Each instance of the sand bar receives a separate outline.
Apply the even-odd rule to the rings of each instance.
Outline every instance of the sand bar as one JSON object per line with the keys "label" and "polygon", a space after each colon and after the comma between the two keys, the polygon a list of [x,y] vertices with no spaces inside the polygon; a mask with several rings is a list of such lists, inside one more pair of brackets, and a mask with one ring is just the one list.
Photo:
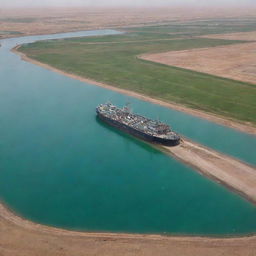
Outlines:
{"label": "sand bar", "polygon": [[229,156],[225,155],[196,143],[186,139],[183,139],[183,142],[179,146],[173,147],[163,147],[166,151],[170,153],[182,161],[190,165],[203,174],[223,184],[229,188],[237,192],[246,198],[256,204],[256,168]]}

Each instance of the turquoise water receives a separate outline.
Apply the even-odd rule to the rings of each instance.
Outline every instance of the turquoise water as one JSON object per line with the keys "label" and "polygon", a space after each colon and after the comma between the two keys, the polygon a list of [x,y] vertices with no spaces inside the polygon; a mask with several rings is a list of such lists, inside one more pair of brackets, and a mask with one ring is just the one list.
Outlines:
{"label": "turquoise water", "polygon": [[9,51],[17,44],[31,42],[36,40],[76,36],[116,33],[115,31],[106,30],[8,39],[1,41],[0,58],[0,198],[12,209],[20,215],[37,222],[49,225],[79,230],[153,233],[204,235],[237,235],[256,232],[256,207],[244,199],[220,185],[202,176],[191,168],[137,140],[99,122],[95,116],[95,105],[109,100],[121,106],[126,102],[131,102],[134,111],[155,118],[159,118],[171,124],[176,131],[198,142],[241,159],[251,164],[256,164],[256,140],[255,136],[245,134],[192,116],[139,100],[72,79],[20,60],[20,57]]}

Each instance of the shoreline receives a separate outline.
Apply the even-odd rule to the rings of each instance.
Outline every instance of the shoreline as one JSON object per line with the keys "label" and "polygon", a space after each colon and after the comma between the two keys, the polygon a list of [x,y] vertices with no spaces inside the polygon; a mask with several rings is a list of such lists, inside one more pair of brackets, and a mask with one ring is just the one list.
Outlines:
{"label": "shoreline", "polygon": [[20,56],[22,60],[29,62],[47,69],[58,73],[77,80],[95,85],[111,90],[145,101],[163,106],[172,109],[185,113],[189,114],[193,116],[213,122],[245,133],[256,135],[256,127],[242,123],[223,117],[210,113],[204,112],[204,111],[191,108],[175,103],[166,102],[162,100],[149,97],[145,95],[116,87],[100,82],[94,80],[89,78],[85,78],[81,76],[66,72],[28,57],[27,55],[17,50],[22,46],[19,45],[10,50],[14,53]]}
{"label": "shoreline", "polygon": [[[200,256],[207,255],[211,256],[222,255],[251,255],[256,249],[256,234],[238,236],[194,236],[184,235],[137,234],[121,233],[85,232],[66,230],[35,223],[18,216],[4,205],[0,199],[0,236],[2,237],[0,247],[0,254],[9,255],[11,250],[12,255],[19,255],[20,250],[22,251],[27,250],[29,255],[37,254],[38,255],[64,255],[67,251],[69,255],[83,255],[90,252],[90,255],[109,255],[113,256],[122,254],[133,255],[171,255],[182,255],[187,256],[196,255]],[[197,149],[202,152],[201,158],[210,149],[200,146],[185,139],[184,143],[186,152],[190,152],[194,147],[194,150],[190,156],[194,160],[194,164],[189,161],[184,160],[184,155],[182,161],[197,168],[204,175],[208,175],[195,165],[199,159],[194,157]],[[78,76],[67,74],[64,72],[28,58],[23,54],[16,51],[19,46],[11,50],[20,55],[23,59],[46,68],[76,79]],[[163,151],[179,159],[180,149],[184,154],[184,146],[171,148],[159,147]],[[80,78],[79,80],[91,83],[126,94],[125,90],[109,86],[109,87],[89,79]],[[147,101],[148,97],[134,93],[129,93],[128,95]],[[209,154],[218,154],[222,157],[226,157],[216,151],[210,151]],[[229,157],[233,161],[237,161],[242,165],[243,163],[233,158]],[[158,104],[157,101],[152,99],[151,103]],[[214,177],[209,175],[210,179]],[[213,178],[218,181],[217,177]]]}
{"label": "shoreline", "polygon": [[[256,177],[256,170],[254,166],[252,166],[232,157],[218,152],[193,141],[183,138],[183,142],[178,146],[174,147],[156,146],[156,147],[175,157],[186,164],[191,166],[205,176],[222,184],[233,191],[234,191],[253,203],[256,204],[256,188]],[[98,85],[102,87],[120,92],[134,97],[152,102],[155,104],[161,103],[168,106],[172,104],[162,102],[145,96],[140,94],[117,88],[74,75],[66,73],[60,70],[34,60],[22,53],[17,51],[20,46],[20,44],[11,50],[19,54],[23,60],[28,61],[32,63],[75,79],[77,79]],[[201,115],[200,113],[200,117],[203,118]]]}
{"label": "shoreline", "polygon": [[256,169],[252,166],[237,159],[233,157],[226,155],[195,142],[185,138],[180,145],[174,147],[160,146],[159,148],[164,152],[171,155],[182,162],[190,166],[202,175],[207,177],[212,180],[220,184],[249,201],[255,205],[256,203]]}
{"label": "shoreline", "polygon": [[[251,202],[256,203],[256,189],[252,189],[256,187],[256,171],[254,166],[252,166],[230,156],[223,154],[185,138],[180,146],[172,147],[156,146],[185,163],[193,167],[202,174],[212,179],[225,185],[225,186],[241,195]],[[173,104],[166,103],[140,94],[121,89],[75,75],[70,74],[30,58],[18,51],[19,45],[12,49],[13,52],[19,54],[23,60],[28,61],[32,63],[59,73],[72,78],[98,85],[102,87],[120,92],[131,96],[158,104],[171,107]],[[194,110],[174,104],[174,108],[190,114],[191,110],[194,114]],[[233,127],[233,122],[225,120],[227,126]],[[204,118],[205,113],[200,113],[200,111],[196,111],[197,115],[199,112],[199,117]],[[210,115],[206,114],[209,118],[213,117]],[[239,123],[235,123],[236,125],[240,125]],[[215,119],[210,121],[216,121]],[[246,128],[243,125],[242,128]],[[247,129],[252,127],[246,127]]]}
{"label": "shoreline", "polygon": [[[39,255],[37,256],[52,255],[69,255],[104,255],[119,256],[120,254],[127,255],[136,255],[140,256],[145,255],[171,255],[179,255],[188,256],[195,255],[202,256],[207,255],[212,256],[231,255],[235,252],[236,255],[251,255],[256,249],[256,235],[246,235],[239,237],[236,236],[232,237],[216,237],[179,235],[142,234],[122,233],[84,232],[66,230],[59,228],[50,227],[32,222],[21,218],[13,213],[0,202],[0,234],[1,238],[0,251],[1,255],[24,255],[23,252],[27,252],[26,255]],[[139,250],[134,251],[134,248],[139,248]]]}
{"label": "shoreline", "polygon": [[254,240],[256,241],[256,234],[254,233],[246,235],[225,235],[221,236],[215,235],[210,236],[208,235],[197,235],[179,234],[181,235],[173,234],[141,233],[110,232],[94,231],[78,231],[55,227],[37,223],[24,218],[16,214],[10,209],[2,202],[0,200],[0,223],[1,219],[14,225],[27,230],[35,232],[39,232],[45,234],[60,236],[77,237],[104,238],[127,239],[155,240],[160,241],[166,240],[185,241],[218,241],[227,240],[225,241]]}
{"label": "shoreline", "polygon": [[[12,220],[3,219],[0,214],[0,233],[1,238],[0,251],[1,255],[31,256],[34,255],[40,256],[51,255],[75,255],[79,256],[88,255],[101,255],[108,256],[131,255],[145,256],[162,255],[169,255],[176,256],[180,255],[187,256],[195,255],[202,256],[242,255],[254,255],[256,248],[256,236],[250,236],[225,238],[190,237],[151,235],[146,235],[110,233],[85,233],[69,231],[51,228],[41,231],[42,225],[33,224],[33,228],[29,227],[28,222],[26,227],[16,225]],[[2,212],[2,207],[0,202],[0,213]]]}

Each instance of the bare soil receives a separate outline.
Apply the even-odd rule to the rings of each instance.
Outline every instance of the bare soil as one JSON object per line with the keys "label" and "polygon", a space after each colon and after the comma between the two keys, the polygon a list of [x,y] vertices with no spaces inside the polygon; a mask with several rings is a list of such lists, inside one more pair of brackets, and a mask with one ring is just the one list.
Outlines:
{"label": "bare soil", "polygon": [[209,38],[218,39],[235,40],[252,41],[256,41],[256,31],[253,31],[249,32],[244,32],[236,33],[218,34],[214,34],[202,36],[199,37],[203,38]]}
{"label": "bare soil", "polygon": [[196,19],[231,17],[253,17],[256,11],[256,8],[213,8],[209,9],[205,8],[200,9],[191,7],[167,8],[84,8],[47,8],[5,9],[0,7],[0,38],[18,36],[14,34],[1,34],[1,31],[21,32],[23,35],[42,34],[47,34],[63,32],[107,28],[117,28],[129,26],[140,26],[156,24],[164,24],[169,23],[172,21],[184,21]]}
{"label": "bare soil", "polygon": [[[0,256],[82,256],[93,256],[97,255],[106,256],[134,255],[139,256],[153,256],[157,255],[164,256],[222,256],[226,255],[241,256],[256,256],[256,237],[232,238],[223,239],[219,238],[183,237],[168,237],[156,235],[109,234],[97,233],[81,233],[68,231],[46,227],[44,229],[39,225],[31,223],[25,227],[21,223],[25,221],[15,216],[8,212],[8,216],[2,216],[6,209],[0,205]],[[13,219],[19,219],[20,223],[14,222]]]}
{"label": "bare soil", "polygon": [[203,174],[213,179],[218,181],[226,186],[231,189],[239,193],[251,201],[256,203],[256,169],[236,159],[223,154],[217,152],[213,150],[191,141],[184,139],[182,143],[178,146],[174,147],[164,147],[165,150],[173,155],[182,161],[192,166]]}
{"label": "bare soil", "polygon": [[231,45],[208,48],[194,49],[190,50],[178,51],[174,51],[162,53],[152,54],[146,54],[139,57],[142,59],[182,68],[189,69],[194,71],[206,73],[218,76],[251,83],[256,85],[256,41],[251,43],[246,43]]}

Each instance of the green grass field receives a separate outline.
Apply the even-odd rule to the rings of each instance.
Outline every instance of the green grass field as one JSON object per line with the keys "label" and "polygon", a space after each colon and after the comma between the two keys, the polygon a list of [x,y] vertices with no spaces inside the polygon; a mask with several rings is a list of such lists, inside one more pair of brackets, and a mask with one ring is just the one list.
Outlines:
{"label": "green grass field", "polygon": [[[166,31],[166,26],[164,26],[156,32],[156,27],[151,27],[127,29],[127,33],[122,35],[118,35],[45,41],[38,42],[22,46],[20,50],[30,57],[65,71],[106,83],[121,88],[126,89],[147,95],[154,98],[161,99],[167,102],[176,102],[191,107],[242,121],[250,122],[255,125],[256,123],[256,86],[254,85],[183,69],[145,61],[137,58],[140,54],[206,47],[211,47],[230,44],[241,43],[241,41],[222,40],[197,38],[191,38],[192,30],[190,30],[190,37],[177,31],[179,34],[169,34],[170,30]],[[200,30],[201,22],[193,34],[207,34],[211,27]],[[239,30],[251,30],[250,26],[241,26]],[[191,27],[191,24],[181,26],[184,31]],[[227,31],[218,25],[219,33],[223,33]],[[229,30],[231,25],[229,20]]]}

